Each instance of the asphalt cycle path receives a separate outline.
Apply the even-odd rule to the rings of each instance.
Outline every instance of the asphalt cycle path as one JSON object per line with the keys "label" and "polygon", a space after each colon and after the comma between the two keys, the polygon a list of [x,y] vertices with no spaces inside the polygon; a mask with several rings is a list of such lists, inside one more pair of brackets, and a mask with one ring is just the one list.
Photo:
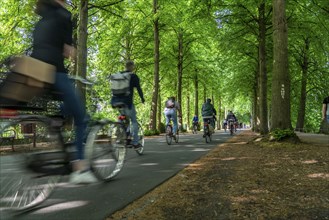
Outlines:
{"label": "asphalt cycle path", "polygon": [[218,145],[232,137],[228,132],[220,131],[216,131],[212,138],[212,143],[206,143],[200,131],[198,134],[184,134],[179,136],[179,143],[172,143],[172,145],[167,145],[164,135],[157,137],[153,137],[145,140],[144,155],[140,156],[132,149],[127,149],[128,152],[124,166],[120,174],[111,181],[106,183],[100,183],[84,186],[78,186],[67,183],[69,177],[64,177],[50,197],[44,202],[33,210],[18,215],[6,212],[0,212],[0,219],[19,220],[102,220],[114,212],[123,208],[127,205],[145,194],[176,174],[185,167],[192,163]]}

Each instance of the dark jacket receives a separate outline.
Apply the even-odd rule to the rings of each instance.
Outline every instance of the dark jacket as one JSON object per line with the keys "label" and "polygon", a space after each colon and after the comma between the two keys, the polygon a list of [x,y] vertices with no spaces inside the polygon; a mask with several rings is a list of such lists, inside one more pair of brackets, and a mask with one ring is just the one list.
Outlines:
{"label": "dark jacket", "polygon": [[214,107],[210,102],[206,101],[203,105],[202,107],[202,111],[201,113],[203,117],[211,116],[216,115],[216,111]]}
{"label": "dark jacket", "polygon": [[[143,94],[143,92],[140,85],[140,81],[139,77],[135,74],[131,74],[130,85],[130,94],[127,96],[112,96],[111,103],[111,105],[121,102],[125,103],[128,107],[130,110],[133,104],[134,96],[133,98],[134,92],[134,88],[136,88],[140,97],[142,103],[146,102],[145,101]],[[126,72],[128,71],[124,71],[123,73]]]}
{"label": "dark jacket", "polygon": [[72,28],[71,13],[56,2],[51,4],[46,4],[36,12],[42,17],[38,22],[35,27],[33,34],[33,50],[31,56],[35,58],[45,62],[56,66],[58,72],[67,72],[64,66],[64,59],[63,52],[64,44],[72,45]]}

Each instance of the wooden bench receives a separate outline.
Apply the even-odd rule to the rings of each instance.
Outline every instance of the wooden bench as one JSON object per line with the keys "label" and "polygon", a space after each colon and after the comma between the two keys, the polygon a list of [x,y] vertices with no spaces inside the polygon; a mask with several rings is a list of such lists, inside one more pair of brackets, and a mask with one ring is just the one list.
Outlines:
{"label": "wooden bench", "polygon": [[14,146],[14,141],[16,137],[16,131],[12,129],[10,129],[3,131],[0,135],[0,146],[4,143],[8,142],[11,143],[12,151],[15,151]]}

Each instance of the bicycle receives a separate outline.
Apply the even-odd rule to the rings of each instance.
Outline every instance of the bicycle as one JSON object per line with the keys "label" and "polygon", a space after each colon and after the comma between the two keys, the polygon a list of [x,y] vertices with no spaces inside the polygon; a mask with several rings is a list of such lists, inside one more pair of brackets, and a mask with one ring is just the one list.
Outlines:
{"label": "bicycle", "polygon": [[[19,211],[29,209],[38,205],[49,197],[62,177],[68,175],[72,172],[71,162],[75,157],[75,148],[73,143],[65,142],[66,135],[63,131],[65,126],[66,119],[61,115],[52,115],[52,116],[36,114],[17,114],[16,116],[6,120],[6,125],[1,128],[0,133],[1,134],[9,129],[15,130],[16,134],[15,140],[16,150],[15,154],[5,152],[1,155],[0,166],[0,209]],[[90,168],[97,178],[103,181],[108,181],[115,177],[121,170],[123,166],[126,153],[126,148],[118,145],[109,133],[105,128],[111,129],[112,122],[105,119],[104,120],[90,121],[85,140],[85,155],[90,164]],[[12,109],[27,111],[41,110],[32,107],[20,106],[6,106]],[[24,135],[28,131],[27,126],[34,135]],[[0,146],[2,150],[5,146]]]}
{"label": "bicycle", "polygon": [[[127,148],[133,148],[133,146],[131,143],[132,139],[131,134],[131,127],[129,118],[126,114],[125,111],[127,107],[124,103],[118,103],[114,105],[111,106],[114,108],[118,109],[119,113],[118,120],[117,122],[112,122],[112,127],[111,125],[112,133],[111,135],[116,138],[116,142],[122,144]],[[144,151],[144,142],[145,144],[144,137],[144,133],[142,127],[140,123],[138,123],[138,132],[139,144],[140,144],[139,148],[135,149],[135,150],[138,155],[142,155]]]}
{"label": "bicycle", "polygon": [[233,134],[235,130],[234,120],[233,119],[229,119],[228,122],[229,127],[230,131],[230,135],[234,135]]}
{"label": "bicycle", "polygon": [[169,122],[166,126],[166,141],[168,145],[171,145],[172,141],[173,138],[177,144],[179,140],[179,133],[177,128],[176,135],[173,134],[172,118],[171,117]]}
{"label": "bicycle", "polygon": [[210,143],[212,139],[212,134],[213,132],[211,128],[210,129],[211,123],[210,119],[206,119],[204,122],[204,131],[203,138],[205,138],[205,142],[208,143]]}
{"label": "bicycle", "polygon": [[193,134],[197,134],[198,128],[198,122],[193,122],[192,132]]}

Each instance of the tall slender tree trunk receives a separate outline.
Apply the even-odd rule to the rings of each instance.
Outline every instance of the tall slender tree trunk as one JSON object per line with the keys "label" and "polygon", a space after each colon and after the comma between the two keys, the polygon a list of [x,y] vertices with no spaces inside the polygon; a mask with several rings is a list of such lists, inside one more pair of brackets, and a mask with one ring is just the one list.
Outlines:
{"label": "tall slender tree trunk", "polygon": [[187,128],[189,131],[190,125],[190,96],[188,93],[187,98]]}
{"label": "tall slender tree trunk", "polygon": [[[178,74],[177,93],[178,99],[177,99],[181,106],[180,110],[179,115],[182,116],[183,103],[182,102],[182,87],[183,69],[183,31],[181,28],[178,33],[178,58],[177,56],[178,62],[177,66],[178,70]],[[183,120],[181,116],[179,119],[179,122],[182,126],[183,124]]]}
{"label": "tall slender tree trunk", "polygon": [[[259,100],[258,102],[259,96],[259,91],[258,87],[259,83],[259,72],[258,69],[255,73],[255,77],[253,91],[252,109],[252,130],[256,132],[259,132]],[[258,66],[257,64],[257,67],[259,70]]]}
{"label": "tall slender tree trunk", "polygon": [[221,98],[219,95],[218,102],[218,108],[217,117],[218,115],[217,124],[217,129],[220,130],[221,130],[221,122],[222,124],[221,115]]}
{"label": "tall slender tree trunk", "polygon": [[263,134],[267,134],[268,132],[268,122],[267,95],[267,78],[266,57],[266,26],[265,7],[265,3],[264,1],[260,4],[259,9],[259,18],[258,22],[259,26],[259,69],[260,76],[259,95],[260,98],[259,101],[259,107],[260,127],[260,133]]}
{"label": "tall slender tree trunk", "polygon": [[206,84],[204,81],[203,86],[203,101],[205,104],[207,96],[207,91]]}
{"label": "tall slender tree trunk", "polygon": [[271,117],[271,130],[278,129],[292,129],[291,123],[290,108],[290,78],[289,74],[288,53],[288,32],[286,16],[286,0],[273,0],[273,26],[274,30],[273,35],[273,75],[272,82]]}
{"label": "tall slender tree trunk", "polygon": [[194,114],[198,116],[199,116],[199,93],[198,78],[198,71],[196,70],[194,78],[194,91],[195,89],[194,94],[195,92],[194,99],[195,97],[194,104]]}
{"label": "tall slender tree trunk", "polygon": [[157,16],[158,4],[158,0],[153,0],[153,13],[155,18],[153,26],[154,32],[154,65],[153,92],[151,107],[150,118],[150,129],[154,130],[156,129],[157,115],[157,102],[159,95],[159,72],[160,54],[159,47],[160,43],[159,36],[159,19]]}
{"label": "tall slender tree trunk", "polygon": [[[82,0],[80,1],[79,14],[79,18],[78,35],[77,56],[77,72],[76,74],[81,77],[86,78],[87,72],[87,42],[88,34],[87,30],[88,22],[88,0]],[[82,98],[85,102],[86,98],[86,94],[81,84],[78,84],[78,88],[79,88],[82,94]]]}
{"label": "tall slender tree trunk", "polygon": [[303,56],[301,64],[302,70],[302,79],[301,88],[300,101],[299,105],[298,116],[296,126],[296,130],[299,131],[303,131],[305,117],[306,103],[306,97],[307,95],[306,88],[308,76],[309,60],[308,53],[309,55],[309,45],[310,43],[309,38],[306,38],[305,41],[305,47],[303,50]]}
{"label": "tall slender tree trunk", "polygon": [[161,89],[159,86],[158,101],[158,106],[157,110],[158,108],[157,115],[158,115],[157,118],[157,127],[158,131],[162,132],[161,131],[161,125],[162,113],[161,109],[162,111],[162,103],[160,89]]}

